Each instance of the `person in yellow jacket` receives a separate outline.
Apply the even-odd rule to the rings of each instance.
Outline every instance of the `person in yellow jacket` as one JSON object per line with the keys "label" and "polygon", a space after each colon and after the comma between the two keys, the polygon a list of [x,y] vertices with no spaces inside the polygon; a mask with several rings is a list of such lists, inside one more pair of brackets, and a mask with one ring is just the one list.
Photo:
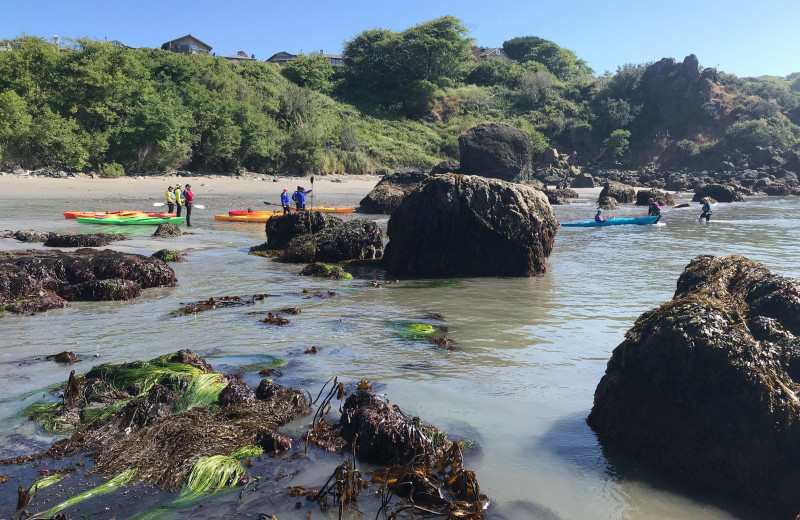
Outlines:
{"label": "person in yellow jacket", "polygon": [[175,203],[175,199],[174,188],[170,185],[166,192],[166,201],[168,209],[168,213],[172,213],[174,209]]}
{"label": "person in yellow jacket", "polygon": [[182,194],[180,185],[175,187],[173,194],[174,193],[176,208],[176,212],[177,216],[181,216],[182,208],[184,201]]}

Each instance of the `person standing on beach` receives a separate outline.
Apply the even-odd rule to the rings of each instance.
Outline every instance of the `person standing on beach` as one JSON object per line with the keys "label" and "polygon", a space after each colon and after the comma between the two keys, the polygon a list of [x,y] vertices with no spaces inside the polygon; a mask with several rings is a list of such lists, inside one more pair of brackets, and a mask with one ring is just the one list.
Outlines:
{"label": "person standing on beach", "polygon": [[291,199],[288,193],[288,188],[284,188],[281,197],[281,203],[284,215],[289,214],[290,212]]}
{"label": "person standing on beach", "polygon": [[187,227],[192,227],[190,222],[191,212],[193,206],[194,200],[194,195],[189,184],[185,184],[185,189],[183,193],[184,202],[186,209],[186,223]]}
{"label": "person standing on beach", "polygon": [[292,199],[295,203],[297,211],[304,211],[306,202],[306,195],[312,192],[312,190],[306,190],[301,186],[297,186],[297,191],[293,192]]}
{"label": "person standing on beach", "polygon": [[174,189],[170,184],[166,192],[166,197],[167,203],[168,213],[172,213],[174,209],[175,202],[175,198]]}
{"label": "person standing on beach", "polygon": [[181,216],[183,201],[180,185],[177,185],[174,190],[174,194],[176,207],[176,212],[177,216]]}

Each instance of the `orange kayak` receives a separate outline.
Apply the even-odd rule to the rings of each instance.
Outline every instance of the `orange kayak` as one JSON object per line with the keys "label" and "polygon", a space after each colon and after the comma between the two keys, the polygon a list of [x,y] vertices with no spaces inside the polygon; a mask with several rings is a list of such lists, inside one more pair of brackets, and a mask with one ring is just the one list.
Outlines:
{"label": "orange kayak", "polygon": [[[323,206],[314,206],[313,211],[317,211],[325,213],[351,213],[355,211],[355,207],[347,207],[339,208]],[[312,209],[310,206],[307,206],[307,210],[311,211]],[[293,211],[297,210],[293,207],[289,208]]]}
{"label": "orange kayak", "polygon": [[276,213],[274,212],[260,213],[253,212],[243,215],[222,215],[220,214],[214,215],[215,220],[223,221],[236,222],[265,223],[268,219]]}

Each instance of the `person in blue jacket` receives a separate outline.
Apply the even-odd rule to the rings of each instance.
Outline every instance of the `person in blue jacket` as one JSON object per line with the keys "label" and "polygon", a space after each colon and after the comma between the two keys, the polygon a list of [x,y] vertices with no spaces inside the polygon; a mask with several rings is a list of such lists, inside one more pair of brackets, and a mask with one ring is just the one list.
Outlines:
{"label": "person in blue jacket", "polygon": [[290,197],[288,193],[288,188],[284,188],[281,197],[281,203],[283,210],[284,215],[290,213],[290,209],[291,201]]}
{"label": "person in blue jacket", "polygon": [[595,217],[595,221],[598,222],[604,222],[605,220],[603,216],[602,215],[603,209],[601,208],[599,209],[598,209],[596,214]]}
{"label": "person in blue jacket", "polygon": [[297,211],[304,211],[306,202],[306,195],[310,193],[313,190],[306,190],[301,186],[297,186],[297,191],[293,192],[292,199],[295,203]]}

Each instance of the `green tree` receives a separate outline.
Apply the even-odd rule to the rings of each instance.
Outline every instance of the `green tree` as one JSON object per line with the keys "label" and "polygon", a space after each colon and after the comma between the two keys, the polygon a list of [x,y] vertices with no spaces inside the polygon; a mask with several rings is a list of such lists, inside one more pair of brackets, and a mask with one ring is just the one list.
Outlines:
{"label": "green tree", "polygon": [[307,87],[317,91],[326,92],[330,91],[333,85],[331,80],[335,72],[329,60],[320,54],[313,54],[309,55],[301,54],[295,60],[291,61],[281,68],[281,74],[291,81],[300,86]]}
{"label": "green tree", "polygon": [[32,119],[28,111],[27,103],[13,90],[7,90],[0,93],[0,164],[3,164],[4,160],[19,150],[20,144],[24,143],[29,131],[31,125]]}
{"label": "green tree", "polygon": [[627,153],[629,145],[629,141],[631,134],[631,132],[627,130],[617,129],[612,132],[610,136],[603,141],[603,145],[605,148],[607,154],[614,159],[620,159]]}

